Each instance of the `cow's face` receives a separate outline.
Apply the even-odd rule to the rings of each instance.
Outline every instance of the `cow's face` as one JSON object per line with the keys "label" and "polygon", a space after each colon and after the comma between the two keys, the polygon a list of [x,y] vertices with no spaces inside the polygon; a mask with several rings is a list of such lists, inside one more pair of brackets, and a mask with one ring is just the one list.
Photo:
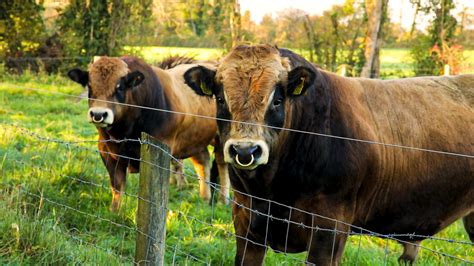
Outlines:
{"label": "cow's face", "polygon": [[118,58],[102,57],[89,66],[89,71],[83,71],[79,69],[73,69],[68,72],[68,76],[74,81],[80,84],[88,89],[89,107],[87,115],[88,121],[98,127],[106,128],[110,128],[113,124],[122,119],[124,115],[130,107],[115,103],[131,103],[132,94],[132,90],[144,80],[144,75],[138,71],[131,72],[125,62]]}
{"label": "cow's face", "polygon": [[281,137],[286,134],[277,128],[289,126],[290,118],[291,98],[301,96],[314,80],[315,74],[313,70],[303,67],[297,67],[291,71],[288,59],[281,57],[277,49],[271,46],[238,46],[220,62],[217,72],[200,66],[192,68],[185,73],[185,82],[200,95],[215,96],[217,105],[217,118],[240,121],[241,123],[218,121],[220,138],[224,146],[224,157],[225,161],[240,169],[252,170],[267,163],[271,157],[271,151],[275,150]]}

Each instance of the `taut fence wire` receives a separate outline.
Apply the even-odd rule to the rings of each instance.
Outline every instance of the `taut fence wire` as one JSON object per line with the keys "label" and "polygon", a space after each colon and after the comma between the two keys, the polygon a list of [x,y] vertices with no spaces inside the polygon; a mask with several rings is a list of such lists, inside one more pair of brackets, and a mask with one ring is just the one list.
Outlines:
{"label": "taut fence wire", "polygon": [[160,112],[171,113],[180,115],[191,116],[205,119],[209,119],[226,122],[237,123],[246,125],[257,126],[273,129],[318,136],[363,143],[403,149],[425,152],[456,156],[470,158],[474,158],[474,154],[465,154],[447,151],[443,151],[419,147],[408,146],[395,143],[386,143],[378,141],[360,139],[334,135],[307,131],[281,127],[271,126],[263,124],[220,118],[184,112],[162,109],[150,107],[131,104],[116,102],[105,100],[90,98],[84,95],[75,95],[66,93],[50,91],[43,89],[19,86],[15,88],[39,92],[51,93],[68,97],[83,99],[111,104],[143,109]]}

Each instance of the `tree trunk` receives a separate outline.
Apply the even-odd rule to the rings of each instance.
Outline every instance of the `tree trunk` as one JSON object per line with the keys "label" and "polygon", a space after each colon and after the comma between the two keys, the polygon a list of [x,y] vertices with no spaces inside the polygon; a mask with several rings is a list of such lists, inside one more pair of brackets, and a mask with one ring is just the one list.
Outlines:
{"label": "tree trunk", "polygon": [[412,24],[410,32],[410,38],[412,37],[416,27],[416,22],[419,11],[420,11],[421,3],[422,2],[418,1],[415,4],[415,11]]}
{"label": "tree trunk", "polygon": [[387,8],[388,0],[365,0],[366,4],[366,9],[368,20],[368,27],[365,44],[365,63],[361,73],[361,77],[374,78],[378,78],[380,73],[380,68],[379,55],[380,49],[382,28],[384,20],[384,14]]}
{"label": "tree trunk", "polygon": [[240,6],[240,5],[238,1],[239,0],[231,0],[230,3],[230,14],[229,18],[230,18],[231,39],[231,47],[235,46],[240,42],[241,38],[240,34],[241,28]]}
{"label": "tree trunk", "polygon": [[338,21],[338,19],[337,14],[332,14],[331,16],[331,20],[333,28],[333,33],[334,41],[331,48],[331,71],[335,72],[337,68],[337,54],[339,38]]}
{"label": "tree trunk", "polygon": [[[359,23],[354,33],[352,40],[351,40],[349,52],[347,58],[347,64],[353,69],[355,65],[354,54],[357,50],[357,46],[360,44],[357,42],[357,38],[359,38],[360,33],[363,22],[362,22],[360,23]],[[353,73],[353,70],[350,71]]]}
{"label": "tree trunk", "polygon": [[304,22],[303,24],[305,29],[309,44],[308,46],[309,50],[310,60],[311,62],[315,62],[313,57],[315,44],[314,31],[311,22],[309,18],[309,15],[306,14],[304,17]]}

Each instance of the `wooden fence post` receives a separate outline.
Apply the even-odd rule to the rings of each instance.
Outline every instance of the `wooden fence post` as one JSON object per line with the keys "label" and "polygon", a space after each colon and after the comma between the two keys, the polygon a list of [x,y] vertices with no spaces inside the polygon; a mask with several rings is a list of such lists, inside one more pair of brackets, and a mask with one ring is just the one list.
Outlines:
{"label": "wooden fence post", "polygon": [[165,252],[166,226],[167,206],[169,191],[169,171],[170,163],[169,148],[165,145],[158,142],[146,133],[142,133],[141,138],[143,142],[141,148],[140,176],[138,197],[138,207],[136,219],[137,225],[137,230],[135,259],[135,263],[139,265],[163,265]]}

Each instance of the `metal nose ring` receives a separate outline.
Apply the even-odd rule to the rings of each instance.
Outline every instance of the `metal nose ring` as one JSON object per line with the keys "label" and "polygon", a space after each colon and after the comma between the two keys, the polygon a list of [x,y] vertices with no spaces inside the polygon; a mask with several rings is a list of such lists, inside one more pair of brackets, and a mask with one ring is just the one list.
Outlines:
{"label": "metal nose ring", "polygon": [[104,119],[103,115],[100,120],[96,120],[94,115],[92,118],[93,122],[97,123],[101,123]]}
{"label": "metal nose ring", "polygon": [[237,153],[236,158],[236,160],[237,164],[243,167],[247,167],[253,164],[254,160],[254,157],[252,153],[251,155],[251,159],[249,163],[245,164],[241,163],[239,160],[239,156]]}

